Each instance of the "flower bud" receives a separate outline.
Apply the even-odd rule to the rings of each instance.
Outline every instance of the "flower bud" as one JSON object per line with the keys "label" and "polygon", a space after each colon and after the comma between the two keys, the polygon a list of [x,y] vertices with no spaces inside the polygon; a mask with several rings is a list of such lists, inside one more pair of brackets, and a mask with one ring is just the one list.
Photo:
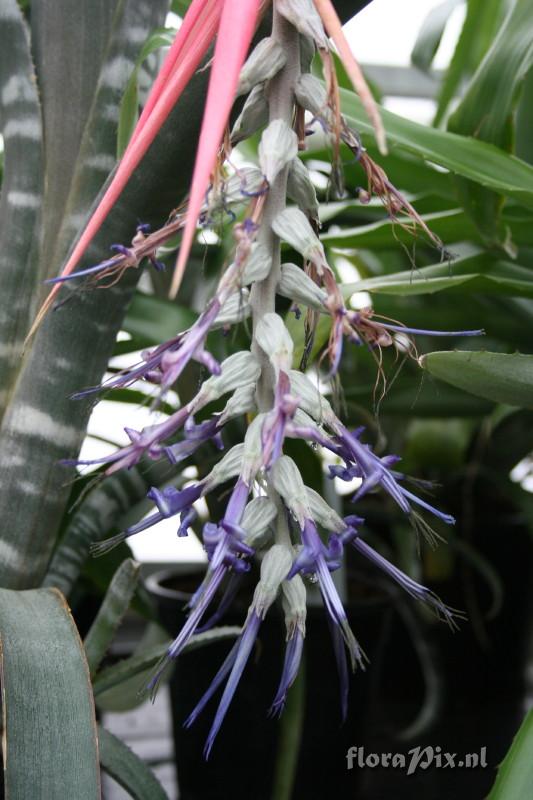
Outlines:
{"label": "flower bud", "polygon": [[266,278],[270,271],[272,263],[272,258],[269,249],[260,243],[255,243],[251,252],[246,261],[242,279],[243,285],[249,285],[257,281],[261,281]]}
{"label": "flower bud", "polygon": [[243,66],[240,73],[237,91],[237,96],[250,92],[253,87],[270,79],[276,75],[286,62],[286,56],[280,44],[269,36],[261,40],[253,50]]}
{"label": "flower bud", "polygon": [[214,487],[223,483],[240,474],[241,470],[244,451],[244,445],[241,443],[230,449],[223,457],[212,469],[205,479],[205,493],[211,491]]}
{"label": "flower bud", "polygon": [[204,382],[198,396],[202,406],[217,399],[227,392],[235,390],[244,385],[252,383],[258,379],[260,372],[260,365],[250,351],[241,351],[226,358],[220,366],[220,374],[214,375]]}
{"label": "flower bud", "polygon": [[328,400],[322,396],[319,390],[305,374],[296,370],[291,370],[289,374],[291,385],[291,391],[300,401],[300,408],[308,414],[319,423],[329,424],[330,420],[334,418],[334,413]]}
{"label": "flower bud", "polygon": [[300,76],[296,82],[294,88],[295,94],[298,104],[316,116],[322,115],[328,118],[329,114],[328,104],[326,90],[323,84],[315,77],[309,73],[305,73]]}
{"label": "flower bud", "polygon": [[271,537],[272,533],[270,527],[277,515],[277,509],[274,503],[266,496],[253,498],[246,506],[241,523],[241,527],[246,531],[245,543],[256,550],[264,545]]}
{"label": "flower bud", "polygon": [[307,610],[306,603],[306,590],[305,585],[301,577],[297,574],[291,579],[282,583],[282,603],[285,614],[285,622],[287,630],[287,640],[293,636],[296,629],[298,629],[304,637]]}
{"label": "flower bud", "polygon": [[300,34],[300,58],[301,72],[306,73],[310,71],[313,59],[316,53],[316,49],[314,41],[309,37]]}
{"label": "flower bud", "polygon": [[310,517],[310,510],[308,504],[306,490],[300,473],[294,461],[289,456],[281,456],[274,463],[271,469],[271,478],[272,484],[278,493],[281,495],[290,511],[294,514],[302,528],[306,517]]}
{"label": "flower bud", "polygon": [[280,280],[277,286],[277,293],[297,303],[318,311],[325,311],[324,303],[327,299],[327,294],[300,268],[294,264],[290,263],[282,264]]}
{"label": "flower bud", "polygon": [[328,49],[328,44],[327,39],[321,19],[313,4],[312,0],[276,0],[276,10],[290,22],[291,22],[300,33],[315,41],[318,47],[322,49]]}
{"label": "flower bud", "polygon": [[347,525],[337,512],[313,489],[306,487],[307,498],[313,519],[327,530],[331,532],[340,533],[346,530]]}
{"label": "flower bud", "polygon": [[268,104],[265,95],[263,85],[257,85],[251,92],[245,103],[239,116],[235,122],[231,132],[231,142],[235,145],[251,136],[266,125],[268,121]]}
{"label": "flower bud", "polygon": [[311,261],[317,268],[321,275],[324,263],[326,263],[324,249],[306,217],[298,208],[291,207],[285,209],[276,216],[272,223],[272,228],[278,236],[289,244],[307,260]]}
{"label": "flower bud", "polygon": [[252,382],[240,387],[233,394],[228,400],[219,420],[219,426],[221,427],[232,418],[254,411],[256,407],[255,400],[256,383]]}
{"label": "flower bud", "polygon": [[298,150],[298,139],[296,134],[283,119],[274,119],[263,132],[258,150],[260,166],[269,184],[273,183],[278,174],[296,157]]}
{"label": "flower bud", "polygon": [[243,448],[241,468],[241,477],[249,486],[262,465],[263,455],[262,430],[267,414],[262,412],[254,418],[248,427],[245,437]]}
{"label": "flower bud", "polygon": [[293,557],[292,548],[284,544],[277,544],[270,547],[262,559],[260,574],[260,580],[256,587],[251,607],[259,617],[264,618],[265,614],[276,598],[281,584],[286,577],[292,565]]}
{"label": "flower bud", "polygon": [[256,327],[255,338],[258,344],[268,357],[277,375],[280,370],[288,373],[292,365],[293,353],[294,348],[292,339],[281,317],[274,313],[267,313],[260,320]]}
{"label": "flower bud", "polygon": [[215,330],[222,327],[239,323],[251,314],[251,308],[249,302],[249,292],[246,287],[234,292],[228,297],[211,326],[211,330]]}
{"label": "flower bud", "polygon": [[253,193],[259,191],[264,179],[261,171],[256,166],[246,166],[241,168],[238,172],[231,175],[224,181],[217,184],[215,188],[211,189],[208,196],[208,207],[211,213],[221,210],[225,210],[229,206],[241,203],[247,203],[250,197],[245,193]]}
{"label": "flower bud", "polygon": [[311,181],[308,169],[297,156],[290,162],[288,175],[287,192],[289,198],[294,201],[305,214],[315,220],[319,219],[319,208],[315,189]]}

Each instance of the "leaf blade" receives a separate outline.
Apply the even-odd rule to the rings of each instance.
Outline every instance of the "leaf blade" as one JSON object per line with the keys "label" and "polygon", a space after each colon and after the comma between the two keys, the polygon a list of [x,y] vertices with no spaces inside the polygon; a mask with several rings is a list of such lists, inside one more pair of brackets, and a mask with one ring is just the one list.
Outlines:
{"label": "leaf blade", "polygon": [[100,758],[100,762],[104,770],[124,788],[134,800],[168,800],[168,796],[152,771],[145,762],[141,759],[123,742],[99,724],[98,729],[98,735]]}
{"label": "leaf blade", "polygon": [[114,574],[101,606],[84,640],[84,645],[91,676],[95,674],[124,615],[128,609],[139,580],[140,565],[131,559],[126,559]]}
{"label": "leaf blade", "polygon": [[63,597],[58,590],[43,589],[20,592],[0,589],[0,621],[3,679],[5,699],[4,711],[7,751],[4,761],[6,794],[10,797],[75,797],[81,800],[100,800],[100,787],[95,714],[88,669],[78,633]]}
{"label": "leaf blade", "polygon": [[533,408],[533,355],[494,353],[483,351],[438,351],[421,356],[420,365],[436,377],[473,394],[496,402],[524,408]]}

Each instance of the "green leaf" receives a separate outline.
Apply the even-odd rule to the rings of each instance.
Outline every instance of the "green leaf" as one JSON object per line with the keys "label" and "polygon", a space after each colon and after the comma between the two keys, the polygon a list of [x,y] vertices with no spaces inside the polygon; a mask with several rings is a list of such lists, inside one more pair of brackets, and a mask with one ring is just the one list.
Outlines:
{"label": "green leaf", "polygon": [[[409,245],[418,241],[427,243],[434,248],[427,235],[419,225],[416,229],[413,221],[404,218],[405,226],[389,218],[354,228],[344,228],[333,233],[327,232],[320,237],[326,246],[336,247],[377,249],[394,248],[401,244]],[[419,216],[433,234],[437,235],[446,245],[462,241],[482,243],[483,239],[478,227],[462,209],[451,209]],[[524,245],[533,244],[533,230],[528,217],[505,215],[503,222],[507,237],[511,237],[514,243]]]}
{"label": "green leaf", "polygon": [[[464,136],[434,129],[408,120],[381,108],[380,111],[386,131],[388,142],[391,148],[400,148],[441,166],[453,173],[470,179],[482,185],[514,198],[529,208],[533,208],[533,167],[506,153],[493,145]],[[340,89],[342,107],[349,123],[366,136],[372,136],[372,128],[367,119],[359,99],[353,93]]]}
{"label": "green leaf", "polygon": [[78,633],[63,596],[57,590],[43,589],[19,592],[0,589],[0,626],[3,692],[4,738],[4,775],[6,796],[12,798],[75,798],[79,800],[100,800],[100,788],[95,713],[87,663]]}
{"label": "green leaf", "polygon": [[[533,0],[522,0],[514,5],[473,78],[461,102],[449,120],[448,127],[453,132],[474,137],[509,151],[513,148],[514,124],[512,117],[523,80],[533,62]],[[457,183],[465,209],[475,221],[488,243],[505,240],[505,232],[500,230],[499,221],[503,198],[497,193],[481,190],[478,185],[461,179]]]}
{"label": "green leaf", "polygon": [[[158,645],[123,660],[114,665],[102,669],[97,675],[93,683],[94,695],[98,702],[99,695],[136,676],[140,676],[150,671],[167,652],[173,640],[169,640],[162,644]],[[235,638],[241,634],[241,628],[234,626],[221,626],[192,636],[181,652],[186,653],[221,640]],[[138,689],[143,688],[140,680]]]}
{"label": "green leaf", "polygon": [[462,0],[446,0],[430,10],[426,17],[418,34],[415,44],[411,53],[411,63],[426,73],[430,68],[438,49],[447,24],[451,14],[456,7],[464,1]]}
{"label": "green leaf", "polygon": [[421,366],[436,377],[473,394],[496,402],[524,408],[533,408],[533,355],[495,353],[482,351],[454,351],[452,352],[435,352],[422,356],[420,360]]}
{"label": "green leaf", "polygon": [[[144,695],[139,691],[140,687],[147,684],[152,674],[153,665],[134,675],[130,678],[122,681],[107,691],[99,692],[96,699],[97,708],[101,711],[122,712],[134,709],[146,701]],[[140,640],[136,646],[132,657],[143,656],[143,652],[150,652],[160,645],[164,644],[168,647],[168,632],[155,622],[149,622]],[[163,683],[170,678],[173,671],[169,670],[163,676]]]}
{"label": "green leaf", "polygon": [[[353,228],[344,228],[333,233],[328,232],[319,237],[326,246],[338,248],[393,248],[403,244],[412,244],[418,238],[431,245],[427,236],[419,226],[413,233],[414,224],[409,219],[405,227],[388,219]],[[462,210],[456,209],[447,211],[423,215],[422,218],[432,233],[448,244],[465,240],[480,240],[476,227]]]}
{"label": "green leaf", "polygon": [[103,658],[124,615],[129,607],[139,579],[140,565],[131,559],[127,559],[121,565],[114,575],[97,615],[92,624],[84,641],[84,645],[91,676],[95,674]]}
{"label": "green leaf", "polygon": [[509,0],[467,0],[465,20],[449,66],[443,79],[439,93],[437,109],[434,125],[439,126],[453,98],[458,92],[461,83],[472,75],[478,66],[490,45],[501,24],[502,17],[509,4]]}
{"label": "green leaf", "polygon": [[365,279],[356,283],[342,285],[343,294],[347,298],[355,292],[364,291],[395,295],[412,295],[431,294],[445,290],[463,293],[480,293],[526,297],[533,297],[533,271],[510,262],[496,259],[487,254],[481,254],[448,263],[443,263],[417,269]]}
{"label": "green leaf", "polygon": [[143,47],[136,62],[135,68],[130,77],[123,95],[120,105],[117,138],[117,158],[121,158],[129,142],[138,118],[138,110],[139,102],[138,93],[139,71],[144,62],[151,54],[164,47],[169,47],[172,43],[176,31],[171,28],[161,28],[153,32],[149,37]]}
{"label": "green leaf", "polygon": [[0,315],[0,422],[9,396],[9,388],[20,362],[23,340],[33,312],[30,304],[20,300],[26,296],[31,297],[39,283],[38,268],[38,245],[43,186],[41,109],[30,50],[27,26],[16,0],[5,0],[0,5],[0,33],[2,44],[0,51],[0,129],[4,138],[4,166],[0,213],[0,293],[7,312]]}
{"label": "green leaf", "polygon": [[125,331],[144,347],[156,345],[173,337],[179,332],[188,328],[198,316],[188,309],[180,306],[175,303],[154,296],[136,292],[130,305],[122,326]]}
{"label": "green leaf", "polygon": [[517,100],[519,87],[533,62],[533,0],[521,0],[513,5],[502,26],[469,85],[464,96],[449,121],[449,129],[457,133],[473,136],[484,141],[493,143],[503,149],[510,150],[512,143],[512,113]]}
{"label": "green leaf", "polygon": [[487,800],[516,800],[527,797],[533,784],[533,761],[532,757],[533,747],[533,710],[530,710],[522,723],[504,760],[499,768],[496,780]]}
{"label": "green leaf", "polygon": [[98,725],[98,735],[100,762],[104,771],[110,775],[120,786],[125,789],[134,800],[168,800],[168,796],[148,765],[120,740],[100,725]]}

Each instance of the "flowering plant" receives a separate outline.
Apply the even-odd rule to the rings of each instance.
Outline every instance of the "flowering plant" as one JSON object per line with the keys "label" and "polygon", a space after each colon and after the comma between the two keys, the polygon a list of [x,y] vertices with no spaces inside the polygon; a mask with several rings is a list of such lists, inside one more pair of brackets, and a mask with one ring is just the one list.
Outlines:
{"label": "flowering plant", "polygon": [[[27,332],[24,367],[15,362],[23,336],[8,354],[8,385],[18,404],[6,412],[5,435],[14,444],[9,456],[16,471],[32,436],[54,442],[24,478],[31,487],[53,459],[55,482],[67,465],[97,466],[102,485],[87,484],[75,502],[95,502],[94,528],[76,525],[76,511],[42,581],[51,548],[45,547],[35,568],[40,578],[26,580],[18,552],[7,553],[14,563],[7,587],[58,586],[68,594],[89,548],[105,562],[107,552],[162,520],[176,517],[179,538],[198,525],[198,501],[230,486],[221,517],[202,521],[202,539],[208,562],[205,578],[190,599],[186,623],[152,670],[146,686],[154,693],[168,665],[221,621],[255,559],[260,565],[259,579],[242,625],[228,654],[184,724],[192,725],[216,691],[225,684],[204,750],[208,758],[269,609],[279,600],[285,614],[285,657],[270,712],[280,716],[298,673],[305,645],[308,588],[317,584],[328,620],[339,679],[341,712],[347,714],[349,671],[367,666],[364,646],[353,633],[335,577],[348,551],[358,554],[454,629],[462,615],[406,572],[381,547],[361,509],[369,496],[394,507],[409,522],[415,538],[434,548],[455,518],[426,497],[431,482],[413,479],[365,428],[354,429],[343,408],[343,380],[352,373],[355,350],[373,367],[377,411],[388,389],[389,353],[412,370],[424,370],[456,386],[496,402],[531,401],[504,354],[463,351],[420,355],[417,342],[444,336],[453,343],[485,334],[480,324],[437,328],[403,323],[369,300],[363,305],[350,301],[355,289],[341,283],[337,248],[351,256],[385,226],[392,245],[418,240],[439,264],[375,277],[356,285],[360,291],[401,285],[400,294],[424,293],[420,286],[445,288],[477,278],[468,254],[461,260],[458,275],[443,242],[452,211],[447,206],[434,215],[418,211],[416,201],[386,173],[387,137],[381,115],[343,33],[331,0],[193,0],[147,97],[127,145],[57,277],[50,276],[50,263],[34,277],[53,285]],[[91,369],[73,368],[52,339],[70,334],[69,308],[86,295],[105,297],[102,306],[119,325],[116,301],[144,265],[156,282],[181,234],[169,295],[174,298],[186,276],[198,229],[223,235],[223,222],[232,233],[213,291],[194,320],[163,341],[150,343],[133,365],[115,370],[102,384],[87,388],[86,374],[98,381],[110,347],[92,356]],[[455,171],[466,203],[452,241],[467,239],[475,223],[480,191],[492,207],[494,226],[488,230],[485,217],[471,236],[480,246],[512,254],[523,229],[503,213],[497,192],[531,205],[531,168],[496,148],[460,136],[435,132],[437,139],[421,139],[426,157]],[[49,376],[69,367],[68,390],[59,403],[87,410],[97,393],[147,388],[154,410],[170,412],[141,430],[125,429],[130,443],[101,458],[80,460],[77,453],[82,431],[43,411],[39,392],[31,403],[32,365],[55,353]],[[136,222],[150,204],[133,202],[146,192],[134,183],[143,168],[148,172],[180,99],[184,103],[214,40],[214,48],[188,200],[175,195],[156,225]],[[329,182],[344,211],[385,209],[385,220],[349,235],[331,226],[321,237],[322,211],[335,204],[320,204],[311,156],[317,146],[330,153]],[[305,465],[288,454],[294,441],[327,465],[329,481],[353,484],[350,513],[305,481]],[[108,538],[104,535],[131,503],[116,497],[125,488],[138,501],[145,492],[152,511]],[[123,610],[113,618],[113,630],[132,597],[137,574],[128,561],[112,580]],[[183,486],[182,468],[201,452],[222,452],[210,469]],[[108,641],[96,621],[86,644],[93,679]],[[23,190],[8,186],[12,206],[34,211],[45,185]],[[347,91],[339,87],[335,49],[360,101],[355,114],[342,108]],[[173,392],[193,368],[204,378],[188,400],[175,406]],[[491,274],[511,293],[527,282],[519,267],[502,271],[501,264]],[[66,252],[54,242],[48,226],[41,244],[44,253]],[[104,492],[111,491],[111,526],[99,508]],[[104,73],[99,86],[102,119],[109,113]],[[5,24],[20,23],[18,5],[10,0]],[[272,20],[270,35],[253,37],[270,12]],[[112,326],[93,317],[87,325],[103,325],[106,340],[112,343]],[[27,83],[19,101],[39,107]],[[141,2],[137,11],[147,28],[153,21]],[[33,117],[30,139],[41,142],[40,126]],[[87,163],[99,163],[86,134]],[[454,118],[459,129],[468,124],[460,107]],[[10,122],[20,135],[29,132],[15,116]],[[76,214],[70,211],[61,233],[65,238]],[[493,158],[486,169],[472,163],[484,155]],[[31,69],[20,36],[18,43],[25,69]],[[402,132],[392,125],[392,143],[402,142]],[[102,257],[103,240],[113,248],[111,257]],[[54,502],[40,487],[41,506]],[[431,180],[442,174],[425,165]],[[64,208],[76,205],[67,192]]]}

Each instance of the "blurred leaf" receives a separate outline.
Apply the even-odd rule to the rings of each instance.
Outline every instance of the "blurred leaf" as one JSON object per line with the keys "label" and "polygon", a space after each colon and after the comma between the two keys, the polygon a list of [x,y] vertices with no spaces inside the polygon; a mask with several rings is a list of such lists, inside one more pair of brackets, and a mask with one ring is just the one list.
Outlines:
{"label": "blurred leaf", "polygon": [[[427,236],[420,227],[414,230],[414,224],[409,220],[405,222],[405,226],[387,219],[354,228],[344,228],[320,235],[321,240],[326,246],[340,248],[393,248],[402,244],[411,244],[417,241],[424,241],[434,248]],[[422,217],[432,233],[448,244],[464,240],[475,240],[479,238],[475,226],[460,208],[433,214],[427,214]]]}
{"label": "blurred leaf", "polygon": [[9,396],[9,386],[20,363],[22,343],[34,310],[30,302],[20,300],[32,296],[38,284],[38,254],[43,184],[41,110],[29,43],[27,26],[16,0],[5,0],[0,6],[0,29],[2,44],[0,51],[0,84],[2,88],[0,99],[0,130],[3,135],[5,160],[0,208],[0,295],[8,313],[0,314],[0,422]]}
{"label": "blurred leaf", "polygon": [[[120,661],[116,664],[102,669],[93,682],[94,694],[96,698],[101,694],[123,683],[152,669],[167,652],[173,640],[169,640],[164,643]],[[241,632],[241,628],[234,626],[222,626],[199,634],[193,635],[185,646],[182,652],[186,653],[207,645],[226,639],[236,638]],[[141,683],[138,688],[142,688]]]}
{"label": "blurred leaf", "polygon": [[188,328],[195,320],[197,315],[188,309],[181,307],[175,303],[136,291],[123,323],[122,328],[134,338],[137,343],[141,341],[143,347],[157,345],[175,336],[179,332]]}
{"label": "blurred leaf", "polygon": [[151,54],[164,47],[168,47],[172,44],[176,31],[171,28],[160,28],[153,32],[146,41],[137,59],[135,67],[126,86],[120,105],[117,138],[117,159],[122,156],[128,144],[138,119],[139,100],[138,93],[139,70],[144,62]]}
{"label": "blurred leaf", "polygon": [[529,710],[513,741],[512,745],[499,768],[496,780],[487,800],[516,800],[527,797],[533,784],[533,761],[532,757],[533,747],[533,710]]}
{"label": "blurred leaf", "polygon": [[95,716],[88,667],[76,627],[63,597],[57,590],[43,589],[19,592],[0,589],[0,623],[4,728],[4,776],[6,796],[12,798],[75,798],[79,800],[99,800],[100,784]]}
{"label": "blurred leaf", "polygon": [[[321,239],[325,245],[335,247],[354,247],[371,249],[376,248],[394,248],[401,244],[426,243],[435,249],[435,245],[431,243],[427,235],[419,226],[415,228],[414,222],[404,217],[402,226],[398,222],[387,219],[354,228],[344,228],[338,231],[322,234]],[[453,209],[440,212],[420,215],[432,233],[437,236],[447,245],[462,241],[481,243],[482,238],[477,227],[463,209]],[[533,232],[530,219],[520,216],[511,215],[503,217],[503,228],[516,244],[533,244]]]}
{"label": "blurred leaf", "polygon": [[134,800],[168,800],[168,796],[148,765],[120,740],[111,733],[99,725],[98,730],[99,754],[102,767],[119,785],[123,787]]}
{"label": "blurred leaf", "polygon": [[131,559],[126,559],[115,573],[107,590],[101,606],[84,640],[84,645],[91,676],[93,676],[105,654],[122,619],[129,607],[139,580],[140,565]]}
{"label": "blurred leaf", "polygon": [[495,35],[499,29],[502,17],[509,4],[509,0],[467,0],[466,7],[466,17],[449,66],[444,76],[438,98],[438,102],[434,125],[438,126],[442,120],[450,103],[459,90],[461,82],[470,77],[475,71],[492,42]]}
{"label": "blurred leaf", "polygon": [[[139,688],[147,684],[152,674],[153,665],[129,678],[122,681],[110,689],[99,693],[96,700],[97,706],[100,711],[122,712],[134,709],[146,701]],[[151,652],[159,645],[164,644],[168,646],[168,632],[155,622],[149,622],[140,640],[136,646],[132,657],[142,656],[143,651]],[[163,682],[169,679],[172,673],[170,670],[163,675]]]}
{"label": "blurred leaf", "polygon": [[[510,197],[514,197],[529,208],[533,208],[533,167],[502,151],[493,145],[464,136],[434,129],[408,120],[381,108],[380,110],[391,149],[397,147],[413,153],[424,159],[444,167],[453,173],[470,179]],[[372,129],[359,100],[354,93],[340,89],[343,110],[349,123],[366,136],[372,135]]]}
{"label": "blurred leaf", "polygon": [[494,353],[482,351],[454,351],[452,352],[435,352],[422,356],[420,360],[421,366],[436,377],[473,394],[501,403],[520,407],[533,408],[533,355]]}
{"label": "blurred leaf", "polygon": [[365,279],[356,283],[342,285],[343,294],[347,298],[354,292],[365,291],[396,295],[410,295],[429,294],[446,290],[463,293],[478,292],[527,297],[533,297],[533,271],[510,262],[495,259],[487,254],[481,254],[448,263],[438,264],[402,272]]}
{"label": "blurred leaf", "polygon": [[533,163],[533,138],[530,133],[533,129],[533,105],[530,99],[533,94],[533,68],[531,68],[524,81],[521,95],[521,99],[517,109],[515,131],[515,152],[518,157],[529,163]]}
{"label": "blurred leaf", "polygon": [[[523,80],[533,62],[533,0],[523,0],[514,4],[473,78],[461,102],[449,120],[448,125],[449,130],[494,144],[503,149],[510,151],[513,145],[514,131],[512,116]],[[459,180],[458,185],[465,209],[475,221],[489,243],[504,238],[498,224],[503,198],[492,192],[487,192],[467,181]]]}
{"label": "blurred leaf", "polygon": [[464,461],[464,456],[472,434],[472,423],[459,418],[420,419],[414,418],[406,431],[406,442],[402,459],[401,470],[409,474],[416,475],[422,473],[430,474],[436,470],[452,470],[460,468]]}
{"label": "blurred leaf", "polygon": [[415,44],[411,53],[411,61],[413,65],[425,72],[429,71],[442,39],[447,24],[451,15],[455,8],[464,2],[464,0],[445,0],[443,2],[431,9],[424,20],[417,37]]}

